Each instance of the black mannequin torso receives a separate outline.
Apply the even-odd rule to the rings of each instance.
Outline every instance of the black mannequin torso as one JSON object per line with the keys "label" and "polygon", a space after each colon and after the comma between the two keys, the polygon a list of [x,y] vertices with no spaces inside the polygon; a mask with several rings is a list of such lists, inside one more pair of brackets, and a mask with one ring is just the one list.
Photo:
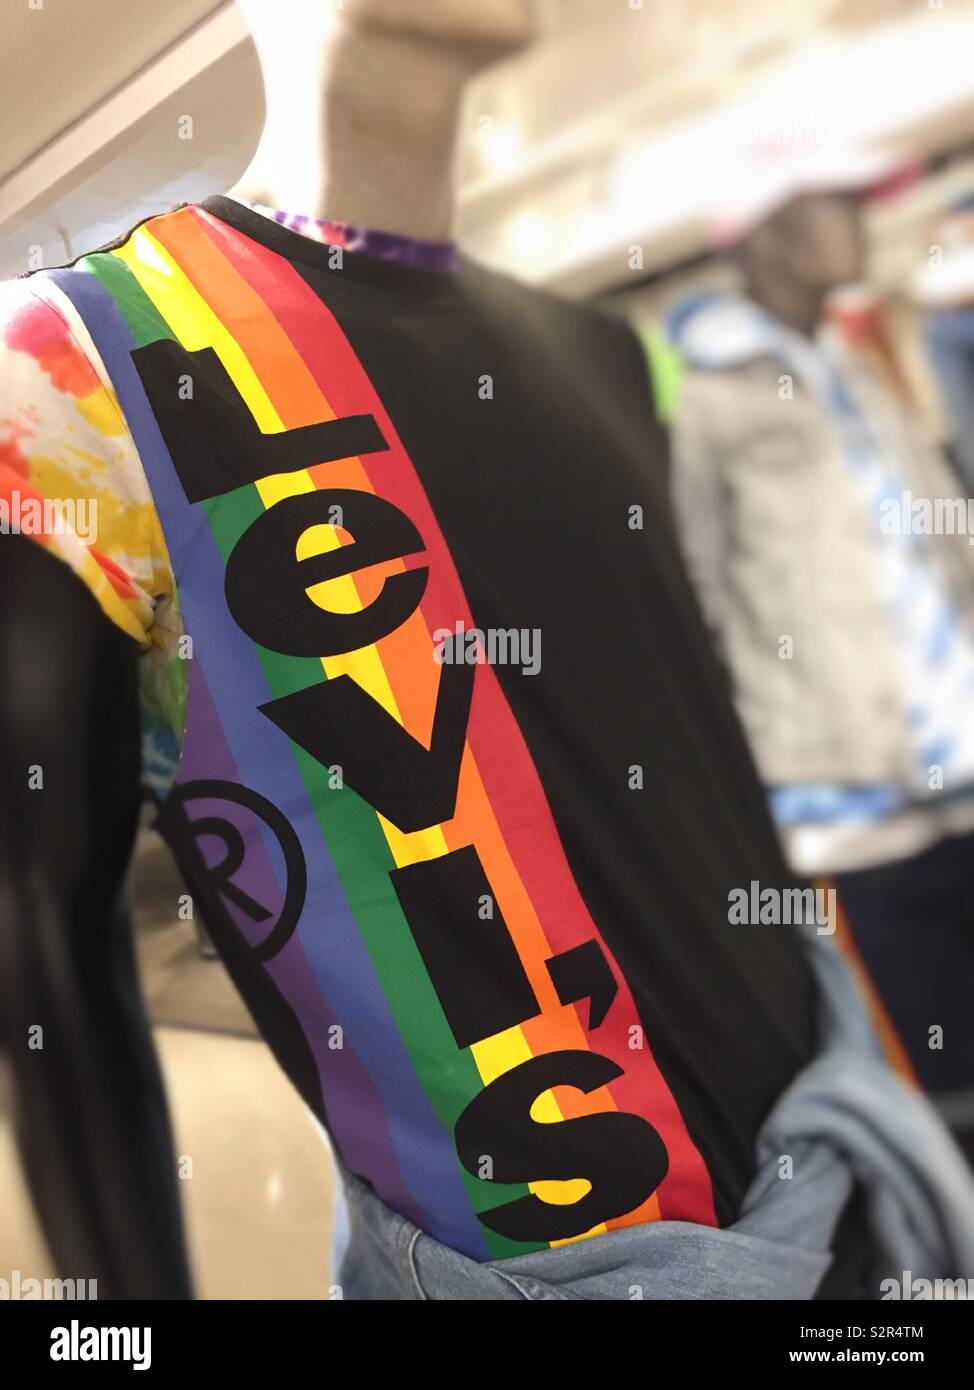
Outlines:
{"label": "black mannequin torso", "polygon": [[[0,774],[4,790],[0,827],[0,992],[0,1039],[12,1070],[17,1101],[16,1125],[28,1183],[57,1266],[65,1276],[97,1280],[99,1298],[189,1298],[190,1285],[164,1091],[139,988],[125,888],[139,809],[138,646],[107,619],[74,573],[30,539],[5,534],[0,541],[0,643],[6,675],[0,691]],[[31,768],[39,768],[43,786],[29,786]]]}

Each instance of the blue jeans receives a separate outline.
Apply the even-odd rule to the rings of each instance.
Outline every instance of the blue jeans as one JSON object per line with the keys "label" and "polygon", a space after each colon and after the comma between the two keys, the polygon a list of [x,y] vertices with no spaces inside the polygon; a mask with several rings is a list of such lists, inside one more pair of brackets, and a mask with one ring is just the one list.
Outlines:
{"label": "blue jeans", "polygon": [[[821,1149],[809,1164],[800,1163],[802,1195],[786,1191],[786,1183],[776,1183],[774,1212],[765,1209],[759,1222],[742,1221],[725,1230],[679,1222],[660,1222],[628,1228],[518,1258],[480,1263],[442,1244],[381,1202],[366,1184],[346,1171],[342,1173],[349,1219],[349,1239],[337,1276],[344,1299],[394,1301],[423,1300],[698,1300],[811,1299],[831,1261],[828,1249],[835,1223],[849,1193],[851,1180],[847,1166]],[[809,1215],[798,1246],[792,1213],[796,1202]]]}
{"label": "blue jeans", "polygon": [[832,940],[809,933],[804,939],[820,988],[819,1053],[782,1094],[759,1133],[756,1172],[736,1222],[724,1230],[671,1220],[631,1227],[521,1257],[480,1263],[442,1244],[387,1206],[335,1156],[344,1189],[335,1264],[343,1298],[358,1300],[810,1300],[831,1263],[831,1239],[856,1181],[865,1191],[872,1229],[885,1258],[872,1273],[871,1287],[887,1276],[974,1278],[974,1183],[964,1160],[926,1098],[890,1072],[867,1019],[854,981]]}

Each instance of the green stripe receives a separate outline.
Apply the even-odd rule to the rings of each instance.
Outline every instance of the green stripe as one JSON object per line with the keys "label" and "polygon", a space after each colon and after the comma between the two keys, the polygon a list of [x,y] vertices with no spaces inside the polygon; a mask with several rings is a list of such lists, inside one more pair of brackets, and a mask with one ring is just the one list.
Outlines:
{"label": "green stripe", "polygon": [[112,296],[137,345],[143,346],[160,338],[173,336],[165,320],[159,313],[123,260],[113,254],[95,253],[82,258],[78,265],[92,273]]}

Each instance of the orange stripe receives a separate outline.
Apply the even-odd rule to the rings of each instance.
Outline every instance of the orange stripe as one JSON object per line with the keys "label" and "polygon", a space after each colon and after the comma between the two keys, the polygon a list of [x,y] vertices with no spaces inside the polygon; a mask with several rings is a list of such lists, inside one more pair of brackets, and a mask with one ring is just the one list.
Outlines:
{"label": "orange stripe", "polygon": [[608,1230],[622,1229],[629,1226],[643,1224],[660,1220],[662,1215],[659,1203],[658,1195],[654,1192],[643,1204],[624,1216],[608,1220],[605,1224]]}
{"label": "orange stripe", "polygon": [[871,978],[854,939],[840,893],[832,880],[816,880],[816,887],[835,889],[837,909],[837,944],[848,962],[862,991],[870,1018],[891,1068],[904,1079],[919,1088],[920,1083],[908,1054]]}

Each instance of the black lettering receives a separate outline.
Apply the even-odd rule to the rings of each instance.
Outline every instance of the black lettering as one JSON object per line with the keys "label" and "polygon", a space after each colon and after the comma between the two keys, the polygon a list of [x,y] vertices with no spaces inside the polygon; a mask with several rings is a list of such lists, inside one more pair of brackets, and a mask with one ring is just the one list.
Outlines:
{"label": "black lettering", "polygon": [[538,1001],[496,902],[491,920],[480,917],[481,898],[494,896],[475,847],[467,846],[438,858],[405,866],[391,872],[390,877],[432,983],[457,1043],[462,1048],[512,1027],[539,1012]]}
{"label": "black lettering", "polygon": [[[265,823],[277,839],[284,860],[286,879],[285,899],[272,930],[250,953],[263,963],[277,955],[295,930],[304,903],[307,884],[306,864],[298,836],[285,816],[269,801],[247,786],[215,779],[203,779],[176,785],[168,797],[157,821],[158,832],[171,844],[195,891],[204,903],[206,920],[212,926],[218,921],[223,928],[234,926],[225,901],[230,901],[255,922],[267,921],[272,914],[231,880],[244,861],[244,842],[238,828],[227,818],[213,815],[191,819],[186,809],[188,803],[202,799],[226,801],[246,809]],[[203,835],[217,835],[223,842],[226,853],[218,865],[208,866],[198,843]]]}
{"label": "black lettering", "polygon": [[341,765],[345,783],[401,830],[409,833],[451,819],[455,811],[457,790],[475,674],[474,666],[441,666],[431,740],[428,750],[350,677],[343,675],[259,706],[262,712],[324,766]]}
{"label": "black lettering", "polygon": [[457,1152],[463,1165],[477,1177],[485,1154],[493,1160],[492,1180],[503,1184],[585,1178],[592,1184],[589,1192],[577,1202],[563,1206],[545,1202],[532,1193],[479,1214],[479,1221],[498,1234],[518,1241],[548,1241],[580,1235],[601,1223],[634,1210],[653,1193],[667,1173],[668,1153],[657,1131],[645,1120],[629,1113],[608,1112],[552,1123],[537,1123],[529,1113],[537,1097],[554,1086],[570,1086],[587,1094],[623,1074],[615,1062],[597,1053],[571,1050],[544,1054],[503,1073],[473,1099],[458,1119],[455,1132]]}
{"label": "black lettering", "polygon": [[[155,826],[168,843],[192,893],[195,913],[201,916],[261,1035],[270,1043],[277,1060],[311,1110],[327,1128],[328,1116],[323,1100],[317,1063],[299,1019],[276,986],[271,985],[265,964],[285,946],[295,930],[306,896],[306,865],[299,840],[286,819],[270,802],[245,786],[218,780],[201,780],[176,785],[162,809]],[[272,930],[257,947],[252,947],[226,908],[230,901],[255,921],[268,921],[273,914],[230,880],[239,868],[242,839],[236,826],[222,816],[210,815],[191,820],[186,807],[196,799],[219,799],[244,808],[265,822],[281,846],[286,876],[285,899]],[[208,866],[200,848],[200,837],[216,834],[223,839],[228,853],[217,866]]]}
{"label": "black lettering", "polygon": [[[262,433],[214,349],[208,347],[190,352],[174,341],[165,338],[132,350],[131,356],[188,501],[194,503],[227,492],[273,474],[292,472],[329,461],[387,450],[386,442],[373,415],[359,415],[307,425],[288,431]],[[191,395],[180,388],[187,377],[192,385]]]}
{"label": "black lettering", "polygon": [[[364,609],[351,613],[333,613],[319,607],[306,593],[313,586],[422,549],[423,541],[410,519],[391,503],[371,493],[350,489],[327,489],[285,498],[260,515],[240,538],[229,559],[225,579],[226,600],[236,622],[255,641],[272,650],[296,656],[309,657],[334,655],[367,646],[400,626],[420,603],[429,573],[426,567],[411,569],[387,578],[378,597]],[[311,526],[329,524],[333,508],[340,508],[344,527],[358,538],[354,542],[300,561],[295,558],[298,541]]]}
{"label": "black lettering", "polygon": [[599,942],[592,939],[547,960],[546,965],[561,1004],[575,1003],[588,998],[590,1002],[588,1027],[593,1030],[601,1026],[616,995],[619,987]]}

